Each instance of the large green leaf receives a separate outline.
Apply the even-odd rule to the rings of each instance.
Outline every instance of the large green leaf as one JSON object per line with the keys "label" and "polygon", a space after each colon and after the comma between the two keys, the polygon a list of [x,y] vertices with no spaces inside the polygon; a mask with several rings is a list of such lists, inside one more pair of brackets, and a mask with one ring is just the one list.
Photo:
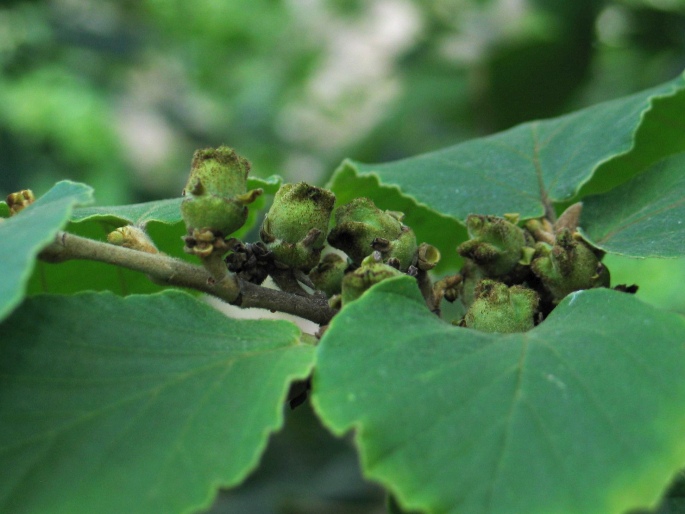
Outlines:
{"label": "large green leaf", "polygon": [[[498,134],[465,142],[442,150],[390,163],[372,165],[346,160],[333,176],[330,186],[341,199],[357,191],[357,183],[363,183],[363,193],[376,200],[384,198],[390,209],[398,198],[420,210],[421,218],[415,220],[408,216],[407,223],[420,235],[438,234],[438,238],[429,242],[441,248],[446,258],[455,263],[453,248],[459,241],[448,242],[444,235],[454,231],[454,224],[446,220],[463,221],[470,213],[491,214],[519,213],[524,219],[545,214],[545,204],[560,204],[577,197],[581,186],[587,183],[586,192],[605,190],[643,170],[645,166],[663,157],[685,149],[685,97],[685,79],[680,77],[658,87],[627,97],[607,102],[558,118],[527,123]],[[620,174],[612,167],[611,162],[621,158]]]}
{"label": "large green leaf", "polygon": [[663,160],[624,184],[606,194],[592,196],[585,199],[581,224],[586,235],[593,244],[607,252],[636,257],[682,257],[685,253],[685,153]]}
{"label": "large green leaf", "polygon": [[16,215],[0,222],[0,268],[2,272],[0,283],[0,321],[21,302],[28,279],[34,267],[36,256],[43,247],[51,242],[60,228],[66,224],[75,205],[87,203],[92,200],[92,189],[85,185],[68,181],[61,181],[39,199]]}
{"label": "large green leaf", "polygon": [[[108,233],[123,225],[134,225],[144,228],[151,237],[159,250],[169,255],[198,263],[197,259],[184,253],[181,237],[187,232],[180,213],[181,196],[179,198],[148,202],[130,205],[89,207],[76,209],[67,228],[69,232],[93,239],[105,241]],[[56,265],[39,262],[29,282],[28,292],[32,294],[45,292],[67,294],[87,290],[109,290],[123,295],[137,293],[150,293],[167,289],[167,287],[155,284],[140,273],[93,261],[73,261]],[[281,177],[273,176],[267,179],[249,177],[247,185],[251,188],[262,187],[266,194],[274,194],[280,186]],[[243,237],[257,222],[258,215],[266,202],[263,196],[250,206],[248,221],[234,236]]]}
{"label": "large green leaf", "polygon": [[232,320],[184,293],[169,291],[155,295],[119,297],[109,293],[84,293],[70,297],[38,296],[30,298],[3,324],[0,346],[0,511],[48,514],[84,512],[122,514],[177,513],[208,506],[217,488],[238,483],[255,467],[271,432],[281,427],[283,405],[291,380],[306,378],[313,364],[314,348],[300,343],[300,332],[293,324],[283,321]]}
{"label": "large green leaf", "polygon": [[389,487],[405,507],[462,514],[507,513],[619,514],[632,507],[654,504],[677,469],[685,463],[685,319],[653,308],[628,295],[604,288],[570,294],[541,325],[526,333],[505,335],[485,333],[449,325],[429,312],[412,278],[398,277],[377,285],[335,317],[320,343],[313,386],[315,408],[326,425],[339,435],[354,428],[365,474]]}

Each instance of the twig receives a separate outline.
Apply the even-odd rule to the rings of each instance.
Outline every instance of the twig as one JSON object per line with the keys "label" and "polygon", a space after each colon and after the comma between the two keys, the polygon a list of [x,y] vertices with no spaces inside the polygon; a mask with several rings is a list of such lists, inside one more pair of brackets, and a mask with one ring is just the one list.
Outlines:
{"label": "twig", "polygon": [[270,272],[271,277],[276,285],[283,291],[294,295],[307,296],[307,293],[302,288],[295,277],[294,272],[290,269],[280,269],[276,267],[273,267]]}
{"label": "twig", "polygon": [[89,239],[61,231],[52,243],[39,254],[39,258],[47,262],[56,263],[72,260],[92,260],[115,265],[144,273],[156,283],[193,289],[213,295],[231,304],[245,308],[255,307],[292,314],[320,324],[327,324],[336,312],[323,300],[315,296],[301,296],[267,288],[241,280],[234,274],[228,273],[223,280],[217,281],[206,269],[163,254],[152,254]]}

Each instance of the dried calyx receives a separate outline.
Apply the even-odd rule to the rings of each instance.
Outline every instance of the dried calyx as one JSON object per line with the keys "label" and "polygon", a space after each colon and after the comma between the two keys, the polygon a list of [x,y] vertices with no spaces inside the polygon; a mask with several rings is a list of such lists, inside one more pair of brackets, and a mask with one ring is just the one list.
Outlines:
{"label": "dried calyx", "polygon": [[273,255],[262,242],[250,243],[244,243],[235,238],[231,238],[225,242],[229,252],[225,258],[225,261],[229,271],[235,273],[242,279],[252,283],[259,284],[263,283],[269,274],[273,263]]}

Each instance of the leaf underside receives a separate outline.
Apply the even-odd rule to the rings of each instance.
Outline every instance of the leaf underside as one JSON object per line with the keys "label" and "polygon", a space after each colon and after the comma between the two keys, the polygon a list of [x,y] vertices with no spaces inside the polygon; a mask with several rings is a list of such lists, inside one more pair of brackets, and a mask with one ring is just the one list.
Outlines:
{"label": "leaf underside", "polygon": [[343,310],[331,324],[320,343],[313,386],[313,402],[322,421],[338,435],[354,428],[365,475],[386,485],[406,508],[465,514],[506,513],[621,513],[630,508],[653,505],[673,474],[685,461],[685,346],[685,321],[680,317],[650,307],[629,295],[605,289],[578,292],[568,296],[542,324],[527,333],[506,335],[488,334],[448,325],[427,310],[412,278],[400,277],[380,283]]}
{"label": "leaf underside", "polygon": [[636,257],[664,257],[675,258],[685,255],[685,154],[679,154],[659,162],[630,181],[602,195],[591,196],[585,199],[581,224],[584,234],[594,245],[610,253]]}

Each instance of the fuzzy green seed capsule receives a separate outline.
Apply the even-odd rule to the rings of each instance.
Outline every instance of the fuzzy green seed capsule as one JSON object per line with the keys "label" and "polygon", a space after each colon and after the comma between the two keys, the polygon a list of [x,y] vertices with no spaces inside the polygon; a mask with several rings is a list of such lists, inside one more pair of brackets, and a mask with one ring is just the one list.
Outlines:
{"label": "fuzzy green seed capsule", "polygon": [[376,259],[379,255],[374,256],[373,254],[363,260],[361,267],[354,271],[345,275],[342,281],[342,289],[341,298],[343,306],[348,303],[358,298],[368,289],[372,286],[388,278],[403,275],[400,271]]}
{"label": "fuzzy green seed capsule", "polygon": [[478,265],[488,277],[502,277],[514,271],[517,266],[524,257],[524,250],[528,243],[525,233],[521,228],[503,218],[493,216],[471,215],[467,218],[467,229],[471,239],[461,244],[457,249],[458,253],[463,257],[470,259]]}
{"label": "fuzzy green seed capsule", "polygon": [[271,208],[266,216],[262,225],[260,235],[262,240],[273,254],[275,260],[293,269],[298,269],[307,273],[318,263],[322,249],[325,243],[329,223],[336,197],[331,191],[310,185],[303,182],[296,184],[284,184],[276,194]]}
{"label": "fuzzy green seed capsule", "polygon": [[204,229],[227,236],[240,228],[245,222],[248,212],[246,205],[253,202],[262,192],[261,188],[247,192],[247,179],[250,168],[250,163],[228,147],[222,146],[216,149],[210,148],[196,151],[192,160],[190,176],[183,192],[186,197],[181,204],[181,212],[189,232],[195,229]]}
{"label": "fuzzy green seed capsule", "polygon": [[574,291],[599,287],[609,287],[610,281],[609,271],[599,260],[593,251],[583,242],[575,238],[569,229],[563,228],[557,235],[555,244],[551,247],[544,243],[538,243],[534,260],[531,265],[531,269],[540,279],[544,286],[551,294],[553,303],[559,303],[565,296]]}
{"label": "fuzzy green seed capsule", "polygon": [[535,316],[540,300],[538,295],[535,291],[519,285],[508,287],[504,284],[491,280],[482,280],[476,288],[475,299],[466,314],[464,320],[465,326],[485,332],[511,333],[516,332],[524,332],[533,328]]}
{"label": "fuzzy green seed capsule", "polygon": [[384,263],[393,258],[399,261],[401,270],[406,270],[413,262],[416,256],[417,246],[416,237],[413,231],[402,223],[403,214],[395,211],[383,211],[377,208],[371,199],[361,197],[338,208],[335,213],[335,226],[328,237],[328,241],[332,246],[344,251],[357,266],[369,255],[374,251],[380,252]]}
{"label": "fuzzy green seed capsule", "polygon": [[323,291],[329,297],[341,293],[342,283],[345,272],[350,265],[348,260],[335,253],[329,253],[324,256],[316,267],[309,273],[309,277],[317,290]]}

